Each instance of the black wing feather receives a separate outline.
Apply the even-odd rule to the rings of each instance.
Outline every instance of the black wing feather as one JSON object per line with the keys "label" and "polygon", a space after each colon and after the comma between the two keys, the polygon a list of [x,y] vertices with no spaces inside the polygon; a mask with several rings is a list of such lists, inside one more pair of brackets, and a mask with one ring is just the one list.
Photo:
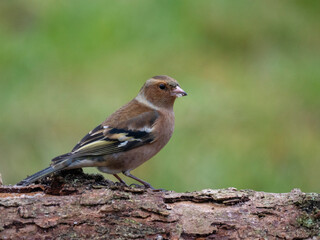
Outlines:
{"label": "black wing feather", "polygon": [[[143,131],[135,131],[122,129],[118,129],[112,128],[108,134],[108,135],[96,140],[86,144],[79,148],[74,151],[73,157],[79,158],[91,156],[107,155],[127,151],[132,149],[146,144],[152,142],[154,138],[151,133]],[[112,138],[112,134],[121,134],[125,135],[125,139],[121,140]]]}
{"label": "black wing feather", "polygon": [[[86,158],[92,156],[99,156],[112,154],[127,151],[132,149],[155,141],[154,135],[149,131],[144,129],[143,127],[152,128],[156,121],[159,115],[158,111],[151,111],[139,115],[125,122],[120,122],[117,127],[104,127],[103,125],[99,125],[91,131],[73,148],[71,152],[57,157],[52,160],[54,163],[58,163],[66,159],[77,159]],[[137,129],[139,130],[132,130]]]}
{"label": "black wing feather", "polygon": [[72,153],[73,152],[83,146],[87,144],[95,141],[98,140],[104,136],[103,133],[104,128],[103,127],[102,125],[99,125],[82,138],[80,142],[72,149]]}

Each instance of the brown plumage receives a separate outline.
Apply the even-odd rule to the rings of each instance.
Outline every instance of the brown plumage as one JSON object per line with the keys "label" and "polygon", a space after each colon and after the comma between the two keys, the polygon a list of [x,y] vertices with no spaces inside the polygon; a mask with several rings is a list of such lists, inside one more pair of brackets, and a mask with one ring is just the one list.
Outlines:
{"label": "brown plumage", "polygon": [[70,153],[64,154],[53,159],[51,166],[21,181],[18,185],[27,185],[34,182],[39,179],[59,170],[87,167],[97,167],[100,171],[114,175],[120,182],[125,183],[117,174],[121,173],[138,181],[148,187],[152,188],[150,184],[130,174],[130,171],[136,168],[151,158],[163,148],[167,144],[171,137],[174,129],[174,117],[173,106],[176,98],[187,95],[180,87],[176,80],[167,76],[156,76],[146,81],[146,82],[140,90],[138,95],[132,100],[107,118],[104,122],[90,132],[74,147]]}

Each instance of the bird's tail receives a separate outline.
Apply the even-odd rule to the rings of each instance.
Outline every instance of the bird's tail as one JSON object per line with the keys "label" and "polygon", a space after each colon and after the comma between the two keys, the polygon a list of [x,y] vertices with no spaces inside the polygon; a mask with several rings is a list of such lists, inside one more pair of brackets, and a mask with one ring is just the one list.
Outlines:
{"label": "bird's tail", "polygon": [[71,164],[73,160],[72,158],[69,158],[70,154],[66,154],[59,156],[52,160],[54,161],[51,166],[40,171],[30,176],[16,184],[16,185],[25,186],[29,185],[34,182],[42,178],[47,176],[52,173],[56,172],[63,169],[67,169]]}
{"label": "bird's tail", "polygon": [[26,186],[38,180],[39,179],[48,175],[59,170],[60,169],[56,169],[51,166],[49,167],[44,169],[30,176],[16,184],[16,185],[25,186]]}

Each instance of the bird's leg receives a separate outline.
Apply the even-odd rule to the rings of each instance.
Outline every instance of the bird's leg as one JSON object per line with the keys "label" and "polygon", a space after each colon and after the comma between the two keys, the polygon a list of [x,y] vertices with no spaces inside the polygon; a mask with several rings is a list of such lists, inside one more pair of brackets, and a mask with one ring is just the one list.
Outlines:
{"label": "bird's leg", "polygon": [[128,171],[123,171],[123,173],[124,175],[133,179],[143,184],[146,188],[150,188],[154,190],[156,189],[152,187],[151,184],[148,183],[134,176]]}
{"label": "bird's leg", "polygon": [[120,182],[123,184],[128,187],[128,186],[125,181],[120,178],[117,174],[113,174],[113,176],[115,176],[119,181]]}

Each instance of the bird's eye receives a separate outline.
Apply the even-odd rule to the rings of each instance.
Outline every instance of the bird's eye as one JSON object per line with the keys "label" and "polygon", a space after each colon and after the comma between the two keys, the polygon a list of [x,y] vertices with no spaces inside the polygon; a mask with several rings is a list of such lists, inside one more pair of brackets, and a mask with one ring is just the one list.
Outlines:
{"label": "bird's eye", "polygon": [[164,90],[166,88],[165,84],[160,84],[159,87],[160,89]]}

